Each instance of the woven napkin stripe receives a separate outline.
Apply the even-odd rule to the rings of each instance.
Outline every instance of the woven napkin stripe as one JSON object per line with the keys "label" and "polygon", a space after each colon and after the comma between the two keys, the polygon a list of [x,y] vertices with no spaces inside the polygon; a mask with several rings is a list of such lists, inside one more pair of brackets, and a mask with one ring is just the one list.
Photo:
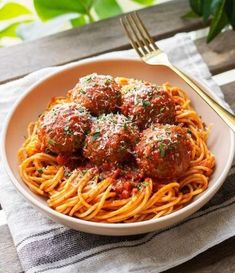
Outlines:
{"label": "woven napkin stripe", "polygon": [[[192,224],[194,226],[200,219],[202,223],[211,222],[216,227],[215,217],[220,221],[224,221],[222,215],[218,218],[219,215],[229,208],[234,211],[235,207],[235,161],[223,186],[220,190],[209,203],[196,213],[182,222],[170,228],[144,235],[112,237],[103,236],[88,234],[67,229],[65,230],[59,228],[53,231],[49,230],[40,234],[36,234],[21,241],[17,244],[17,248],[20,259],[24,262],[24,267],[27,272],[52,272],[57,269],[62,269],[71,265],[77,265],[80,269],[80,264],[84,267],[88,263],[92,262],[101,255],[110,255],[117,250],[119,250],[126,254],[134,248],[137,248],[142,254],[142,259],[147,259],[145,254],[147,246],[155,241],[159,241],[159,237],[164,233],[168,233],[169,238],[171,238],[170,234],[180,228],[185,228],[186,233]],[[159,251],[151,249],[153,256],[159,256]],[[214,244],[214,238],[208,242]],[[212,245],[199,250],[203,251]],[[192,255],[189,250],[188,255],[190,255],[195,256],[195,253]],[[146,272],[146,268],[143,268],[143,272]],[[161,272],[163,268],[158,271],[152,272]],[[233,228],[232,223],[230,223],[232,230]],[[175,265],[180,264],[179,260]],[[139,268],[137,272],[142,272]],[[235,235],[235,229],[232,234]],[[230,232],[228,237],[232,236]],[[167,264],[164,270],[168,268]],[[155,266],[153,269],[158,270]],[[217,236],[216,233],[212,236]],[[60,265],[57,264],[60,260]],[[148,269],[150,271],[151,265]],[[185,237],[189,236],[186,234]],[[163,240],[161,243],[164,244]],[[121,272],[117,270],[116,272]],[[235,216],[234,223],[235,225]]]}

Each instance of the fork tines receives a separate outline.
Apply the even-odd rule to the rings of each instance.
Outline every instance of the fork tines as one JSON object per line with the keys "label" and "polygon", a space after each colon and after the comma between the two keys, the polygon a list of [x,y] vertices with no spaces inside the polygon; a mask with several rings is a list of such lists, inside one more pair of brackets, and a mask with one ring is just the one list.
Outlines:
{"label": "fork tines", "polygon": [[145,55],[157,50],[159,50],[158,49],[149,33],[148,32],[145,26],[136,11],[121,18],[120,19],[122,25],[134,49],[136,50],[140,57],[144,57]]}

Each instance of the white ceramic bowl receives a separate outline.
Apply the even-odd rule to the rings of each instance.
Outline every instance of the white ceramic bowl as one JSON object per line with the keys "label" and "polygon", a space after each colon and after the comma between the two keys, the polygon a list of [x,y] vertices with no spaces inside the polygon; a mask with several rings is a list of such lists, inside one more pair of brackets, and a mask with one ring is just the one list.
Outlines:
{"label": "white ceramic bowl", "polygon": [[[212,198],[212,197],[222,185],[230,168],[234,154],[234,136],[232,132],[225,124],[215,113],[191,88],[169,69],[163,66],[151,66],[139,61],[131,59],[106,59],[108,58],[94,61],[84,60],[79,65],[75,65],[42,79],[29,89],[13,108],[7,120],[3,136],[2,151],[5,168],[17,190],[36,208],[55,221],[74,229],[90,233],[106,235],[127,235],[143,233],[154,231],[170,226],[184,219],[199,209]],[[27,126],[30,121],[37,119],[38,115],[45,109],[51,97],[56,96],[63,95],[76,84],[78,78],[92,72],[96,72],[102,74],[109,74],[115,76],[122,76],[146,80],[160,84],[168,81],[172,84],[180,87],[186,91],[190,97],[193,105],[206,123],[214,125],[209,137],[208,144],[216,159],[216,168],[214,173],[210,180],[208,189],[197,197],[189,204],[185,207],[169,215],[157,219],[134,223],[126,223],[114,224],[98,223],[86,221],[64,215],[51,209],[43,198],[32,193],[20,178],[18,170],[17,152],[24,140],[23,136],[25,135]],[[213,95],[211,91],[198,82],[209,93]]]}

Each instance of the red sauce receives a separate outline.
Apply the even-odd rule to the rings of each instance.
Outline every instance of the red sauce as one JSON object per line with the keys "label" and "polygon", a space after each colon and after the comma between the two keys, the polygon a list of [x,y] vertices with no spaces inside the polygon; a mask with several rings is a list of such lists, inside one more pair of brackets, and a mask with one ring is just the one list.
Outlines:
{"label": "red sauce", "polygon": [[[39,138],[42,145],[39,149],[57,155],[56,159],[58,164],[66,167],[66,176],[70,175],[73,169],[84,171],[91,169],[98,174],[100,181],[111,176],[114,180],[112,188],[117,198],[124,199],[136,194],[141,188],[146,186],[144,181],[148,176],[154,180],[153,191],[157,191],[162,183],[167,183],[169,179],[181,176],[189,166],[192,149],[188,135],[185,129],[180,126],[168,125],[175,122],[175,105],[171,96],[160,87],[139,81],[124,92],[122,102],[120,88],[111,76],[92,74],[80,79],[76,87],[70,92],[69,96],[74,102],[55,105],[52,109],[40,117],[40,125]],[[120,109],[122,114],[116,113]],[[138,130],[146,129],[142,133]]]}

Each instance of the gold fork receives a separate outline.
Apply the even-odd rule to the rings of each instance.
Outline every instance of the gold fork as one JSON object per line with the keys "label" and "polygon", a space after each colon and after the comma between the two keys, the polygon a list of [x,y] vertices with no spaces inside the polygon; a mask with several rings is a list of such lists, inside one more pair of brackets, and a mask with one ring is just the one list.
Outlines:
{"label": "gold fork", "polygon": [[132,46],[144,62],[151,65],[164,65],[168,67],[172,70],[179,76],[200,96],[226,123],[235,133],[235,116],[228,111],[219,104],[212,98],[202,89],[196,84],[186,75],[181,71],[170,63],[167,56],[155,43],[152,37],[151,37],[142,21],[136,12],[134,12],[125,16],[120,19],[122,25],[129,39]]}

